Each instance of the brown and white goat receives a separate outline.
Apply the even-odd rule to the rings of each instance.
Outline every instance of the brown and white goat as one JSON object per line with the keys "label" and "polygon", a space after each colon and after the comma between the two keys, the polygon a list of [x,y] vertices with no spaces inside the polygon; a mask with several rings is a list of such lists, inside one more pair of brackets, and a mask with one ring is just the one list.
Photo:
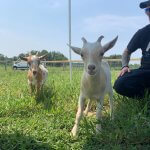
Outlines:
{"label": "brown and white goat", "polygon": [[40,65],[40,60],[41,60],[47,56],[45,55],[39,57],[38,54],[34,55],[29,54],[29,56],[27,57],[21,57],[22,60],[27,61],[27,62],[29,66],[28,75],[27,73],[28,83],[31,89],[31,93],[32,95],[34,88],[36,91],[36,93],[37,95],[41,93],[40,92],[42,88],[42,87],[44,84],[48,75],[48,71],[41,63]]}

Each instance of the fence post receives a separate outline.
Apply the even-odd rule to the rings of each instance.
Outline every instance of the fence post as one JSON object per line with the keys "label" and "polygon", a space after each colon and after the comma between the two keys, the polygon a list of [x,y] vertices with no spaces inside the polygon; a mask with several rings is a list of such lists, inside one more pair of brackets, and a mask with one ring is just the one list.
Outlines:
{"label": "fence post", "polygon": [[71,0],[68,0],[68,19],[69,27],[68,25],[69,29],[69,57],[70,63],[69,61],[70,67],[70,82],[72,82],[72,68],[71,55],[71,47],[70,49],[71,43]]}
{"label": "fence post", "polygon": [[7,57],[5,57],[4,65],[5,67],[5,72],[7,69]]}
{"label": "fence post", "polygon": [[65,69],[65,63],[63,61],[63,72]]}

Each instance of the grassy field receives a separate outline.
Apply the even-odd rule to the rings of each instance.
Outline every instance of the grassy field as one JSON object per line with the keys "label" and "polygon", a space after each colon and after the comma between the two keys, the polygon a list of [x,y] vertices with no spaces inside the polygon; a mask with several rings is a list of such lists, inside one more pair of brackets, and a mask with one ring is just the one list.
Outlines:
{"label": "grassy field", "polygon": [[[77,139],[70,137],[70,131],[73,126],[77,109],[77,103],[79,94],[80,86],[81,71],[73,71],[73,79],[71,85],[69,81],[69,71],[63,71],[58,68],[53,69],[49,68],[49,75],[48,80],[44,89],[45,95],[38,99],[34,96],[30,96],[29,92],[29,88],[27,84],[26,71],[14,71],[9,67],[6,72],[4,68],[0,67],[0,150],[72,150],[101,150],[99,149],[108,150],[127,150],[125,149],[134,150],[146,150],[150,149],[150,115],[147,115],[147,98],[140,101],[125,98],[118,96],[115,92],[114,96],[115,108],[115,119],[110,122],[109,115],[109,107],[107,97],[106,97],[103,111],[102,132],[98,135],[95,134],[95,127],[96,121],[95,116],[85,118],[81,121],[79,135]],[[112,71],[113,83],[117,76],[118,71]],[[95,105],[93,103],[92,111],[94,111]]]}

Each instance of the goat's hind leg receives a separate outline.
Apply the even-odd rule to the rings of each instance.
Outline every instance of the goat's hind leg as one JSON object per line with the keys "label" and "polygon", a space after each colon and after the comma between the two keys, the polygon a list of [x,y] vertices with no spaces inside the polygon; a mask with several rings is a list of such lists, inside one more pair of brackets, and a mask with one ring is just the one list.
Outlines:
{"label": "goat's hind leg", "polygon": [[114,111],[113,98],[113,89],[111,88],[108,93],[109,94],[109,98],[110,112],[110,117],[113,121],[114,117]]}
{"label": "goat's hind leg", "polygon": [[96,114],[96,118],[98,122],[96,125],[96,133],[99,133],[101,130],[101,126],[100,122],[102,119],[102,112],[104,100],[104,96],[103,94],[97,102],[97,107]]}
{"label": "goat's hind leg", "polygon": [[71,135],[75,137],[77,134],[79,126],[80,121],[83,115],[84,106],[85,100],[85,98],[81,95],[80,95],[78,103],[78,110],[76,116],[74,127],[72,128]]}
{"label": "goat's hind leg", "polygon": [[33,93],[35,90],[35,86],[31,83],[29,83],[30,89],[30,94],[33,95]]}
{"label": "goat's hind leg", "polygon": [[87,105],[87,106],[84,112],[84,115],[87,116],[89,111],[91,107],[92,100],[89,99]]}
{"label": "goat's hind leg", "polygon": [[41,95],[41,87],[42,87],[41,83],[38,83],[36,87],[36,93],[37,97],[40,97]]}

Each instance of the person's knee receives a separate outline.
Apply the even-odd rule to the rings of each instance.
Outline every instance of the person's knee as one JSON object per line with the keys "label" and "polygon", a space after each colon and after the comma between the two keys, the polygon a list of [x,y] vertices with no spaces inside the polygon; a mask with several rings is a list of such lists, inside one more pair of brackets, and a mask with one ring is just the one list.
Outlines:
{"label": "person's knee", "polygon": [[113,87],[115,91],[119,94],[123,95],[125,94],[123,94],[125,89],[124,89],[123,85],[124,85],[125,80],[123,80],[120,76],[115,82]]}
{"label": "person's knee", "polygon": [[132,82],[126,78],[122,77],[119,77],[115,82],[113,87],[115,91],[119,94],[123,96],[126,96],[132,98],[137,97],[141,97],[143,94],[143,89],[142,91],[141,87],[137,86],[138,85]]}

